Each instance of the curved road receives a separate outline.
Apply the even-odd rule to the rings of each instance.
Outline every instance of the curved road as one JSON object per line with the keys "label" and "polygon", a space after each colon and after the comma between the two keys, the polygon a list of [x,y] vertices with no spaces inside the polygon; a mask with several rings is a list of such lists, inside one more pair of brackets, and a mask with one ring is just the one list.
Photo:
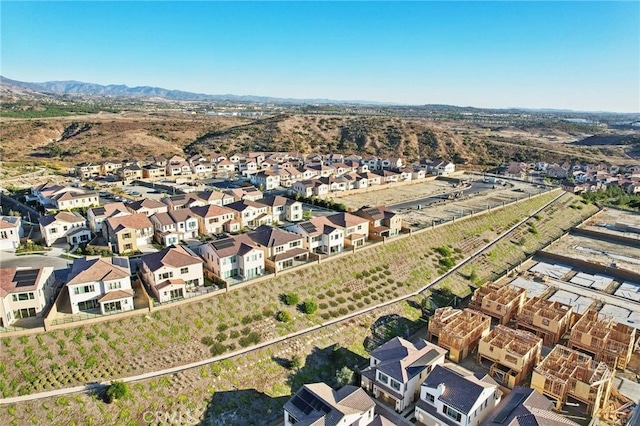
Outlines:
{"label": "curved road", "polygon": [[441,194],[433,195],[428,197],[416,199],[409,201],[387,206],[394,211],[398,211],[403,209],[414,208],[419,204],[424,208],[425,207],[440,202],[444,199],[446,199],[446,195],[453,192],[462,191],[463,195],[467,195],[478,192],[485,192],[493,188],[494,184],[490,183],[485,183],[481,181],[474,181],[462,188],[453,188]]}
{"label": "curved road", "polygon": [[[377,309],[409,299],[423,292],[455,272],[493,245],[507,237],[513,230],[527,221],[564,195],[564,191],[543,206],[508,229],[500,236],[484,246],[468,257],[449,271],[433,280],[420,289],[414,292],[353,313],[343,317],[331,320],[321,324],[283,336],[279,338],[264,342],[252,347],[191,363],[170,368],[128,377],[116,379],[125,382],[133,382],[175,373],[209,364],[218,361],[254,351],[274,344],[307,334],[314,331],[351,319]],[[109,385],[110,381],[95,383],[20,396],[0,399],[0,405],[27,401],[82,392],[86,392],[101,389]]]}

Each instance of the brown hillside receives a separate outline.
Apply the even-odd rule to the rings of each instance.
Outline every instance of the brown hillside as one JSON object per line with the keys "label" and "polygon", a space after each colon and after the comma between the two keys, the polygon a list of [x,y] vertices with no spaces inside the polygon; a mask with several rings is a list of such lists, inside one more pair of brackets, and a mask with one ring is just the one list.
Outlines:
{"label": "brown hillside", "polygon": [[31,119],[0,119],[2,133],[1,150],[4,161],[26,163],[51,160],[67,164],[85,161],[117,160],[127,158],[149,158],[155,155],[163,155],[217,152],[227,154],[235,152],[264,150],[268,151],[337,152],[399,156],[409,159],[442,157],[460,164],[497,165],[510,160],[533,161],[559,161],[575,159],[629,163],[635,161],[629,156],[630,148],[625,146],[583,147],[568,144],[589,135],[561,126],[530,126],[523,128],[474,124],[466,121],[414,119],[362,116],[282,115],[266,118],[218,117],[167,112],[150,113],[105,113],[74,117]]}

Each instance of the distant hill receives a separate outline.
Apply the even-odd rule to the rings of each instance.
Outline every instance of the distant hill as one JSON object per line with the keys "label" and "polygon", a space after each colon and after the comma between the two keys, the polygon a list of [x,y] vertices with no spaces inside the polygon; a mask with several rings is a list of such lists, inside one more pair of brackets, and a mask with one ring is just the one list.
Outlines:
{"label": "distant hill", "polygon": [[144,98],[160,98],[170,100],[189,101],[230,101],[237,102],[303,104],[350,104],[373,105],[391,105],[387,103],[361,100],[349,101],[323,99],[305,99],[283,98],[260,96],[224,94],[217,95],[189,92],[178,90],[171,90],[157,87],[145,86],[130,87],[125,85],[104,85],[74,81],[52,81],[37,83],[19,81],[0,76],[0,84],[5,87],[11,87],[46,94],[50,93],[95,96]]}

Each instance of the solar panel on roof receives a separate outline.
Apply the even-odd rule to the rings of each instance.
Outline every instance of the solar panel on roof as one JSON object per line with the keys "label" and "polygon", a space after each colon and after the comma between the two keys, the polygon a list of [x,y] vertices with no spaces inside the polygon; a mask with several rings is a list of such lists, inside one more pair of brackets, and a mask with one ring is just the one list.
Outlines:
{"label": "solar panel on roof", "polygon": [[303,388],[296,396],[303,402],[307,405],[306,410],[301,408],[305,415],[310,413],[313,410],[325,413],[326,414],[330,412],[331,408],[324,402],[316,396],[309,392],[307,389]]}
{"label": "solar panel on roof", "polygon": [[369,208],[364,210],[367,214],[372,215],[378,213],[378,209],[376,208]]}
{"label": "solar panel on roof", "polygon": [[520,392],[511,399],[507,403],[496,416],[494,420],[495,423],[503,423],[508,418],[515,408],[516,408],[527,398],[528,394],[525,392]]}
{"label": "solar panel on roof", "polygon": [[305,222],[300,224],[300,226],[308,233],[312,233],[317,231],[317,229],[313,223],[309,222]]}
{"label": "solar panel on roof", "polygon": [[16,287],[22,287],[34,285],[38,276],[39,270],[20,270],[15,273],[13,280],[16,284]]}
{"label": "solar panel on roof", "polygon": [[234,241],[231,239],[222,239],[224,240],[220,240],[212,242],[213,247],[217,250],[220,250],[231,247],[234,245]]}

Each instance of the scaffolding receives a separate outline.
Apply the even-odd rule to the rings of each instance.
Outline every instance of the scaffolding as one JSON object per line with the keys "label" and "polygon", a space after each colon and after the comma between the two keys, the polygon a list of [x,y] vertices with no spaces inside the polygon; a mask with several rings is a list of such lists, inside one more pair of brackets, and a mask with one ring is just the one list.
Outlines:
{"label": "scaffolding", "polygon": [[551,301],[537,297],[533,297],[526,301],[517,317],[517,328],[527,330],[542,338],[544,345],[549,346],[557,343],[567,331],[570,323],[572,312],[571,307],[557,302]]}
{"label": "scaffolding", "polygon": [[588,415],[595,416],[607,404],[610,395],[613,376],[613,371],[609,369],[605,363],[594,361],[590,356],[569,348],[557,344],[546,358],[534,369],[531,383],[531,387],[556,402],[556,409],[561,410],[569,397],[587,404]]}
{"label": "scaffolding", "polygon": [[429,321],[427,336],[428,340],[432,340],[434,336],[438,338],[438,345],[449,350],[449,359],[455,362],[458,362],[465,358],[476,349],[480,339],[488,334],[490,330],[491,321],[491,317],[472,309],[457,310],[450,307],[438,308]]}
{"label": "scaffolding", "polygon": [[526,290],[522,288],[511,286],[500,286],[494,283],[489,284],[479,288],[475,291],[469,304],[470,308],[480,311],[498,320],[499,324],[505,325],[515,318],[522,307],[526,299]]}
{"label": "scaffolding", "polygon": [[611,369],[619,368],[625,370],[632,356],[636,332],[635,328],[614,321],[612,317],[599,313],[593,309],[586,312],[576,323],[571,332],[568,342],[568,348],[577,349],[591,354],[596,361],[605,363]]}

